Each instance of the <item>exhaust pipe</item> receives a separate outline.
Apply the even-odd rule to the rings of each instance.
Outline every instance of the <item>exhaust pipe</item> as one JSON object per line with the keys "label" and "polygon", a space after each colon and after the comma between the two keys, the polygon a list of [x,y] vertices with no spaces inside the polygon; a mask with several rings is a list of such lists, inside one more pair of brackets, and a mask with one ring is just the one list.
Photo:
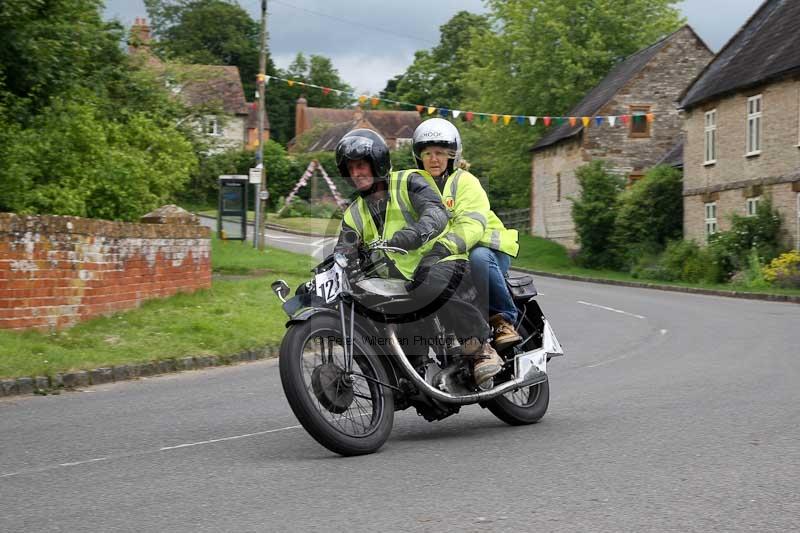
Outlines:
{"label": "exhaust pipe", "polygon": [[519,388],[536,385],[547,381],[547,375],[534,366],[523,376],[511,380],[484,392],[462,395],[454,395],[437,389],[428,383],[418,374],[409,361],[396,335],[394,328],[389,327],[389,346],[403,367],[406,373],[418,388],[422,390],[435,399],[444,403],[459,404],[471,404],[492,399],[496,397]]}

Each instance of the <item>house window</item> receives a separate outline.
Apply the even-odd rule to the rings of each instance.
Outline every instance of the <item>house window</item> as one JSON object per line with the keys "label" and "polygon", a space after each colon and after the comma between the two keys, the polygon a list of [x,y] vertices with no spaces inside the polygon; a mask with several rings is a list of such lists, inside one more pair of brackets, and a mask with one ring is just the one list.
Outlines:
{"label": "house window", "polygon": [[412,138],[397,138],[395,142],[395,148],[398,149],[406,147],[410,147],[412,143]]}
{"label": "house window", "polygon": [[758,196],[757,197],[747,198],[746,201],[746,216],[755,216],[757,213],[758,205],[762,197]]}
{"label": "house window", "polygon": [[210,116],[205,118],[205,133],[212,136],[217,136],[221,135],[221,131],[218,118],[215,116]]}
{"label": "house window", "polygon": [[704,204],[705,212],[705,233],[706,237],[707,237],[716,233],[717,229],[716,202],[713,202]]}
{"label": "house window", "polygon": [[716,162],[716,110],[705,112],[704,141],[704,164],[711,164]]}
{"label": "house window", "polygon": [[761,150],[762,122],[762,94],[748,98],[747,104],[747,152],[747,156],[760,154]]}
{"label": "house window", "polygon": [[556,201],[559,202],[561,201],[561,174],[560,172],[556,174],[557,196]]}
{"label": "house window", "polygon": [[798,193],[796,198],[797,216],[797,230],[796,249],[800,250],[800,193]]}
{"label": "house window", "polygon": [[629,137],[641,138],[650,137],[650,124],[647,119],[647,114],[650,113],[650,106],[638,105],[630,106],[630,112],[631,118],[629,126],[630,128]]}

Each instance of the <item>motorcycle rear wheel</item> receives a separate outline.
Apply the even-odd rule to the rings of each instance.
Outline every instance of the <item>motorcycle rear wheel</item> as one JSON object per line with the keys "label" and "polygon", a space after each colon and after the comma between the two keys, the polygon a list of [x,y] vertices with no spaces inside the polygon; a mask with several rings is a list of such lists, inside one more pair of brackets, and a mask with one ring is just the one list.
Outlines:
{"label": "motorcycle rear wheel", "polygon": [[[496,417],[512,426],[525,425],[536,423],[544,416],[549,406],[549,380],[542,383],[510,392],[488,401],[484,404]],[[521,335],[527,338],[529,329],[526,324],[522,324],[519,329]]]}
{"label": "motorcycle rear wheel", "polygon": [[378,450],[388,438],[393,425],[394,399],[391,390],[377,383],[388,383],[388,378],[379,358],[369,350],[358,334],[353,341],[353,353],[352,374],[348,376],[344,370],[344,352],[341,341],[341,322],[331,315],[318,315],[306,321],[290,326],[281,344],[279,366],[283,389],[292,410],[304,428],[315,440],[328,449],[343,456],[367,455]]}

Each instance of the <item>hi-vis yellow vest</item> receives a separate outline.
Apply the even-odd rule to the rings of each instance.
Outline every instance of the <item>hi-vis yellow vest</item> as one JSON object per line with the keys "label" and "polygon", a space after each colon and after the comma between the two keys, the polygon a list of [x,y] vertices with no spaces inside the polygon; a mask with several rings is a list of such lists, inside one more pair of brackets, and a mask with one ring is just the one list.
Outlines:
{"label": "hi-vis yellow vest", "polygon": [[[489,200],[477,177],[466,171],[458,169],[448,177],[441,193],[450,221],[444,236],[438,240],[454,253],[462,253],[470,250],[475,246],[483,246],[503,252],[513,257],[517,256],[519,250],[517,230],[505,228],[502,222],[490,208]],[[434,178],[424,170],[413,170],[421,175],[438,191]]]}
{"label": "hi-vis yellow vest", "polygon": [[[359,197],[348,207],[343,216],[343,221],[358,233],[362,242],[368,243],[377,239],[388,240],[398,231],[417,221],[419,217],[414,209],[409,197],[407,184],[408,176],[418,170],[407,170],[400,172],[391,172],[388,184],[388,198],[382,236],[378,231],[364,199]],[[385,252],[389,259],[393,261],[398,270],[406,279],[410,280],[422,257],[429,252],[437,240],[444,235],[446,228],[438,237],[432,238],[421,247],[404,255],[392,252]],[[454,254],[442,260],[467,259],[466,254]]]}

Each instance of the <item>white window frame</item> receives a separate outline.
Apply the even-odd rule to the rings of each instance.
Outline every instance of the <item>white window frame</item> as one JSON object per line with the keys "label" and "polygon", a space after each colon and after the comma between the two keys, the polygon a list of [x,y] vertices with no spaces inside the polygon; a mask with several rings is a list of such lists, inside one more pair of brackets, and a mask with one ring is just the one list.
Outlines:
{"label": "white window frame", "polygon": [[761,200],[761,196],[751,197],[746,199],[746,216],[755,216],[757,213],[757,209],[759,204]]}
{"label": "white window frame", "polygon": [[207,135],[217,137],[222,135],[222,131],[220,125],[218,117],[213,115],[205,116],[204,123],[204,133]]}
{"label": "white window frame", "polygon": [[705,225],[705,232],[706,238],[713,234],[717,233],[717,219],[716,212],[717,206],[716,202],[710,202],[704,204]]}
{"label": "white window frame", "polygon": [[716,109],[704,113],[704,164],[708,165],[716,163]]}
{"label": "white window frame", "polygon": [[746,156],[760,155],[761,151],[763,126],[762,121],[763,102],[762,95],[760,94],[748,98],[747,103],[746,141]]}

